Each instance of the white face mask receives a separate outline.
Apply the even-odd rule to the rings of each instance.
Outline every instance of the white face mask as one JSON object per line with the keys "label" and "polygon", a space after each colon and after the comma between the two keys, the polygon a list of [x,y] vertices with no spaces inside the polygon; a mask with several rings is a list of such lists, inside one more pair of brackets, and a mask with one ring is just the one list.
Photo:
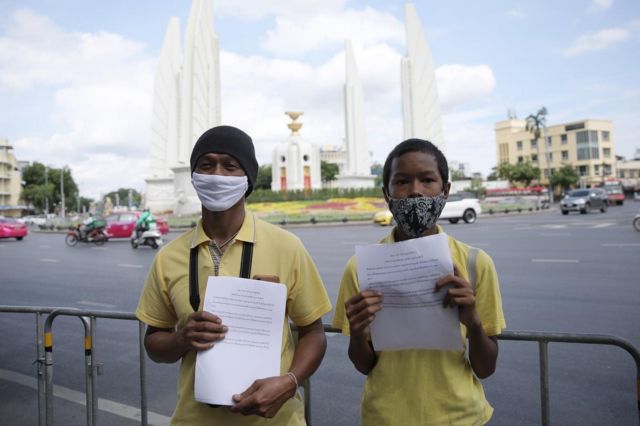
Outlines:
{"label": "white face mask", "polygon": [[194,187],[198,197],[205,208],[210,211],[218,212],[227,210],[238,202],[244,195],[248,188],[248,180],[246,176],[228,176],[200,174],[193,172],[191,182]]}

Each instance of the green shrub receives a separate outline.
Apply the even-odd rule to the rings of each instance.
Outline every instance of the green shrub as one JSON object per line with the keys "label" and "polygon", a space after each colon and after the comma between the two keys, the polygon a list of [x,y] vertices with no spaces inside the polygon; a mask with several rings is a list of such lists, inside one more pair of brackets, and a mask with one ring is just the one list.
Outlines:
{"label": "green shrub", "polygon": [[294,201],[322,201],[334,198],[380,197],[382,197],[381,188],[364,188],[354,189],[332,188],[323,188],[323,189],[307,191],[302,190],[290,191],[275,191],[260,189],[255,189],[247,199],[247,203]]}

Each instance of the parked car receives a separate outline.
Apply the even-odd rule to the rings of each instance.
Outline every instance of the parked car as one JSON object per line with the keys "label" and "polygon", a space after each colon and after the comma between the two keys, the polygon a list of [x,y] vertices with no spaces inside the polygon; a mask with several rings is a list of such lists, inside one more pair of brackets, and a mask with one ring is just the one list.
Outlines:
{"label": "parked car", "polygon": [[593,209],[598,209],[603,213],[607,212],[608,205],[607,194],[602,188],[591,188],[587,189],[580,189],[571,191],[560,201],[560,208],[563,215],[567,215],[571,211],[578,211],[582,214],[588,213]]}
{"label": "parked car", "polygon": [[[127,212],[122,212],[114,213],[105,217],[107,224],[105,232],[109,238],[130,238],[135,228],[135,223],[142,212],[138,211],[129,211]],[[156,225],[158,230],[162,235],[166,235],[170,229],[167,221],[161,217],[156,217]]]}
{"label": "parked car", "polygon": [[0,238],[15,238],[19,241],[23,239],[28,233],[28,229],[27,225],[18,221],[17,219],[9,217],[0,217]]}
{"label": "parked car", "polygon": [[[467,198],[465,194],[455,193],[457,194],[450,194],[446,204],[440,217],[440,219],[448,219],[450,223],[454,224],[459,222],[461,218],[467,223],[474,223],[481,212],[481,207],[477,198]],[[375,214],[373,218],[374,223],[377,223],[381,225],[391,225],[393,222],[393,216],[389,210],[384,210]]]}

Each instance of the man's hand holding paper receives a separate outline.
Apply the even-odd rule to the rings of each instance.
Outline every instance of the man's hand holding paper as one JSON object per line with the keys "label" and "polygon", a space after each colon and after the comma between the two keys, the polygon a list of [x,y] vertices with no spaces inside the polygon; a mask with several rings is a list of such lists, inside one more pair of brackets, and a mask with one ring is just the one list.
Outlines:
{"label": "man's hand holding paper", "polygon": [[[436,235],[408,240],[392,244],[357,246],[356,251],[358,275],[362,290],[375,290],[381,293],[384,298],[383,308],[375,313],[375,319],[370,325],[373,344],[376,350],[428,349],[457,350],[462,348],[459,317],[456,309],[446,309],[443,305],[445,297],[457,297],[460,284],[455,277],[446,234],[442,233]],[[456,287],[445,291],[440,290],[448,284]],[[442,277],[448,277],[438,288],[436,285]],[[354,321],[356,326],[362,322]]]}

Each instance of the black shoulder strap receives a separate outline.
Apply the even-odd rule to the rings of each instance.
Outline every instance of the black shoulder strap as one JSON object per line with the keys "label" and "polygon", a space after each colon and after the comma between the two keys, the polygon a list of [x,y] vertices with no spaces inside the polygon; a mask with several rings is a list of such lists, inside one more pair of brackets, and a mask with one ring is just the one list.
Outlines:
{"label": "black shoulder strap", "polygon": [[[197,258],[198,254],[198,246],[190,248],[189,269],[189,298],[190,304],[194,311],[198,310],[200,303],[200,299],[198,282],[198,262]],[[241,278],[250,278],[251,272],[253,248],[253,242],[243,242],[242,256],[241,260],[240,275]]]}

